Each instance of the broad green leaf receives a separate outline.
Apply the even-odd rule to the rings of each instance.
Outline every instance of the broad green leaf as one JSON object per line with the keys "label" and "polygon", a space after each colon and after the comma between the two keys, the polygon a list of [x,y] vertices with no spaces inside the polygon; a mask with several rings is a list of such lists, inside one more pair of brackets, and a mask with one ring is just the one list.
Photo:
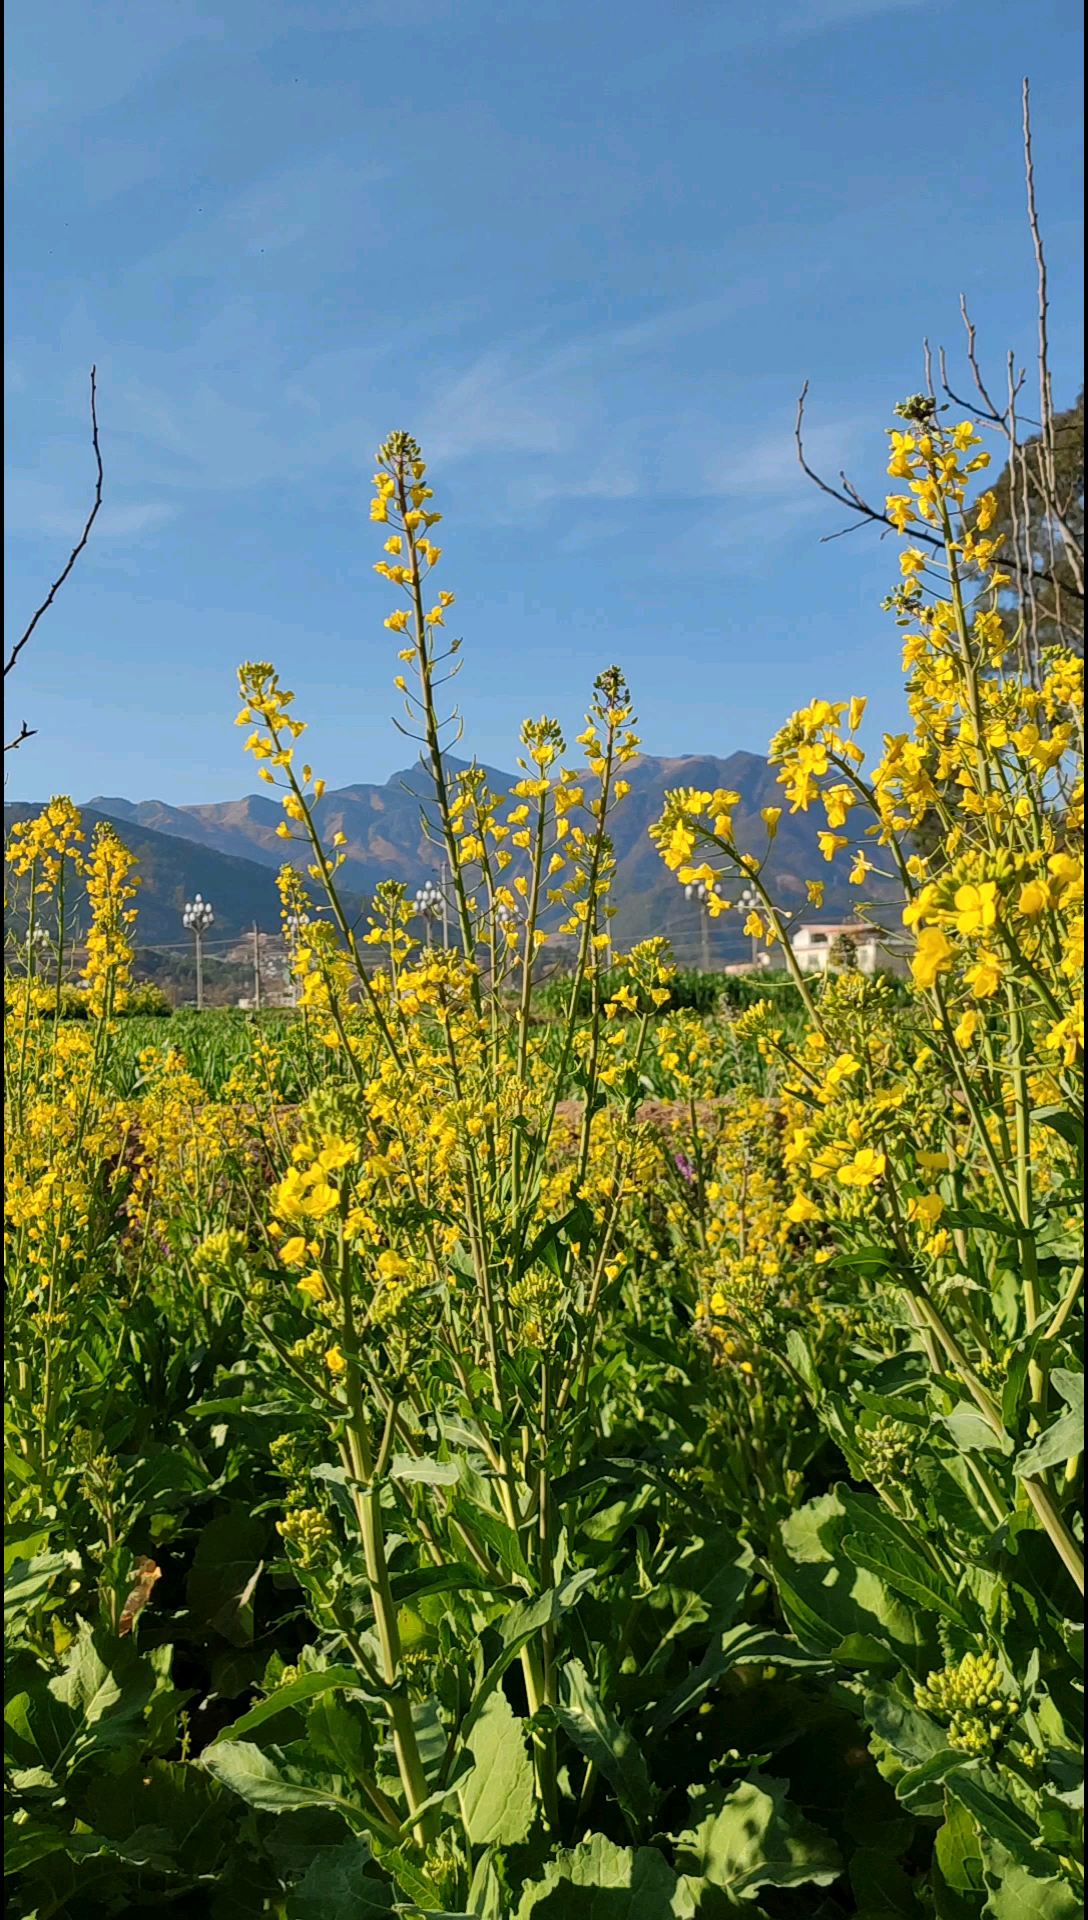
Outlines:
{"label": "broad green leaf", "polygon": [[985,1879],[990,1896],[983,1911],[988,1920],[1079,1920],[1084,1911],[1084,1905],[1067,1881],[1056,1875],[1037,1874],[1014,1860],[1006,1858],[996,1875],[988,1866]]}
{"label": "broad green leaf", "polygon": [[697,1666],[661,1700],[654,1710],[645,1730],[645,1744],[650,1746],[679,1718],[697,1704],[712,1687],[734,1667],[747,1664],[763,1664],[820,1669],[827,1664],[802,1649],[796,1642],[753,1625],[742,1624],[728,1629],[712,1643]]}
{"label": "broad green leaf", "polygon": [[674,1618],[664,1630],[645,1671],[650,1674],[668,1660],[672,1643],[693,1628],[704,1628],[712,1634],[733,1624],[751,1580],[752,1555],[748,1546],[739,1546],[731,1528],[723,1528],[718,1534],[691,1542],[665,1564],[657,1591],[649,1596],[649,1604],[660,1611],[667,1605],[673,1609]]}
{"label": "broad green leaf", "polygon": [[251,1805],[265,1811],[278,1812],[320,1806],[342,1811],[352,1821],[360,1821],[361,1807],[345,1800],[330,1788],[292,1779],[281,1770],[271,1752],[266,1752],[251,1743],[240,1741],[223,1741],[206,1748],[201,1756],[202,1763],[217,1781]]}
{"label": "broad green leaf", "polygon": [[792,1887],[807,1884],[828,1885],[838,1878],[843,1868],[836,1844],[788,1802],[786,1782],[761,1775],[744,1782],[725,1795],[707,1794],[708,1811],[694,1828],[677,1836],[677,1863],[681,1872],[703,1877],[736,1899],[744,1899],[763,1886]]}
{"label": "broad green leaf", "polygon": [[846,1534],[843,1545],[847,1556],[854,1564],[877,1574],[887,1585],[913,1603],[938,1613],[954,1624],[963,1626],[967,1624],[949,1582],[932,1565],[915,1543],[909,1529],[884,1509],[874,1509],[844,1490],[841,1496],[847,1515],[857,1528]]}
{"label": "broad green leaf", "polygon": [[401,1482],[443,1486],[454,1486],[461,1477],[462,1468],[459,1462],[414,1457],[410,1455],[395,1455],[389,1470],[391,1478]]}
{"label": "broad green leaf", "polygon": [[331,1691],[361,1688],[360,1674],[353,1667],[337,1666],[317,1671],[306,1672],[260,1701],[238,1720],[217,1735],[217,1743],[238,1740],[269,1720],[307,1700]]}
{"label": "broad green leaf", "polygon": [[287,1920],[371,1920],[375,1916],[389,1916],[396,1911],[394,1891],[390,1884],[376,1877],[368,1846],[362,1839],[354,1839],[315,1857],[299,1884],[288,1897],[286,1907]]}
{"label": "broad green leaf", "polygon": [[36,1555],[28,1559],[14,1558],[5,1574],[4,1587],[4,1616],[5,1630],[9,1635],[18,1629],[20,1622],[49,1591],[55,1581],[63,1574],[78,1571],[80,1564],[79,1555],[71,1550]]}
{"label": "broad green leaf", "polygon": [[875,1733],[903,1765],[904,1769],[920,1768],[948,1749],[944,1731],[917,1709],[889,1691],[875,1690],[865,1696],[864,1708],[865,1718]]}
{"label": "broad green leaf", "polygon": [[1034,1110],[1031,1116],[1032,1120],[1059,1134],[1072,1147],[1082,1153],[1084,1148],[1084,1130],[1083,1121],[1066,1107],[1059,1105],[1049,1105]]}
{"label": "broad green leaf", "polygon": [[527,1888],[516,1911],[516,1920],[672,1920],[679,1913],[677,1876],[661,1853],[652,1848],[622,1848],[597,1834],[569,1852],[562,1852],[548,1865],[540,1882]]}
{"label": "broad green leaf", "polygon": [[819,1398],[823,1390],[823,1384],[813,1356],[810,1343],[797,1328],[790,1328],[787,1333],[786,1346],[787,1356],[795,1371],[815,1398]]}
{"label": "broad green leaf", "polygon": [[359,1701],[331,1693],[317,1696],[308,1707],[306,1718],[306,1742],[318,1759],[329,1764],[332,1770],[350,1780],[373,1777],[375,1752],[374,1731],[368,1713]]}
{"label": "broad green leaf", "polygon": [[987,1839],[1003,1847],[1013,1859],[1023,1866],[1046,1868],[1038,1853],[1039,1832],[1037,1820],[1014,1799],[1006,1778],[976,1763],[968,1763],[946,1779],[945,1791],[970,1811]]}
{"label": "broad green leaf", "polygon": [[935,1838],[935,1851],[942,1878],[950,1889],[962,1894],[981,1894],[984,1889],[982,1851],[977,1828],[971,1815],[965,1807],[953,1800],[948,1805],[945,1819]]}
{"label": "broad green leaf", "polygon": [[1051,1376],[1069,1410],[1066,1414],[1059,1416],[1041,1436],[1019,1454],[1013,1470],[1020,1477],[1035,1476],[1076,1457],[1084,1448],[1084,1389],[1083,1376],[1064,1369],[1055,1369]]}
{"label": "broad green leaf", "polygon": [[505,1904],[503,1890],[493,1852],[490,1848],[481,1857],[474,1872],[468,1896],[470,1910],[477,1920],[505,1920],[504,1908]]}
{"label": "broad green leaf", "polygon": [[999,1435],[977,1409],[965,1402],[961,1402],[950,1414],[943,1416],[943,1424],[958,1449],[965,1452],[985,1451],[1006,1454],[1012,1452],[1012,1445],[1007,1436]]}
{"label": "broad green leaf", "polygon": [[917,1816],[940,1818],[945,1808],[942,1780],[957,1757],[949,1752],[945,1731],[889,1689],[881,1688],[866,1694],[863,1713],[872,1730],[872,1748],[880,1774],[898,1793],[902,1787],[910,1798],[911,1811]]}
{"label": "broad green leaf", "polygon": [[516,1532],[500,1516],[481,1504],[459,1495],[451,1501],[450,1510],[453,1516],[495,1555],[499,1562],[520,1580],[529,1581],[530,1570]]}
{"label": "broad green leaf", "polygon": [[896,1794],[902,1804],[924,1816],[941,1801],[937,1790],[950,1774],[963,1765],[963,1756],[947,1746],[919,1766],[906,1769],[896,1783]]}
{"label": "broad green leaf", "polygon": [[475,1765],[457,1790],[468,1840],[475,1845],[514,1845],[528,1838],[535,1814],[534,1773],[520,1722],[516,1718],[500,1686],[489,1696],[467,1742]]}
{"label": "broad green leaf", "polygon": [[209,1626],[237,1647],[252,1643],[254,1627],[253,1596],[262,1565],[262,1557],[268,1532],[265,1522],[238,1506],[208,1522],[200,1537],[187,1582],[188,1602],[196,1623]]}
{"label": "broad green leaf", "polygon": [[407,1569],[391,1576],[391,1590],[395,1602],[400,1605],[430,1594],[449,1591],[496,1591],[494,1582],[479,1570],[458,1562],[450,1564]]}
{"label": "broad green leaf", "polygon": [[58,1826],[48,1826],[32,1819],[20,1825],[10,1818],[4,1818],[4,1877],[27,1870],[37,1862],[61,1852],[72,1858],[85,1858],[101,1853],[106,1845],[96,1834],[74,1834]]}
{"label": "broad green leaf", "polygon": [[500,1627],[502,1649],[483,1676],[461,1728],[460,1739],[465,1744],[489,1697],[507,1669],[529,1641],[546,1626],[574,1607],[583,1594],[598,1578],[597,1569],[591,1568],[570,1576],[558,1586],[530,1599],[518,1603],[510,1609]]}
{"label": "broad green leaf", "polygon": [[143,1715],[155,1689],[155,1675],[149,1662],[137,1655],[132,1643],[108,1639],[83,1621],[68,1653],[63,1671],[48,1682],[47,1692],[71,1717],[71,1731],[62,1753],[53,1758],[71,1772],[93,1757],[99,1765],[105,1752],[114,1754],[141,1741]]}
{"label": "broad green leaf", "polygon": [[582,1663],[571,1658],[562,1672],[556,1714],[567,1734],[582,1753],[610,1783],[633,1832],[638,1833],[653,1810],[656,1798],[641,1750],[631,1735],[614,1720],[602,1704]]}
{"label": "broad green leaf", "polygon": [[791,1627],[805,1650],[828,1656],[849,1636],[859,1635],[881,1642],[913,1668],[921,1649],[932,1647],[931,1628],[882,1575],[849,1559],[845,1539],[880,1513],[878,1502],[839,1486],[831,1492],[805,1504],[780,1524],[778,1541],[772,1546],[772,1561],[782,1603]]}
{"label": "broad green leaf", "polygon": [[856,1901],[859,1920],[921,1920],[922,1910],[916,1897],[914,1884],[901,1863],[876,1847],[861,1847],[853,1855],[850,1862],[850,1880]]}
{"label": "broad green leaf", "polygon": [[35,1517],[17,1521],[6,1521],[4,1525],[4,1572],[6,1581],[16,1561],[32,1561],[47,1554],[54,1523],[44,1519],[36,1512]]}
{"label": "broad green leaf", "polygon": [[147,1850],[152,1843],[169,1870],[195,1875],[215,1872],[225,1850],[231,1846],[241,1809],[201,1767],[185,1762],[151,1759],[138,1752],[123,1772],[101,1769],[80,1795],[80,1814],[112,1849],[122,1849],[131,1859],[136,1844]]}
{"label": "broad green leaf", "polygon": [[411,1713],[418,1750],[428,1784],[432,1787],[437,1784],[437,1776],[447,1753],[448,1735],[436,1702],[432,1697],[411,1703]]}
{"label": "broad green leaf", "polygon": [[931,1415],[927,1408],[907,1394],[885,1395],[858,1388],[853,1395],[857,1403],[869,1411],[887,1415],[900,1422],[926,1427],[930,1424]]}

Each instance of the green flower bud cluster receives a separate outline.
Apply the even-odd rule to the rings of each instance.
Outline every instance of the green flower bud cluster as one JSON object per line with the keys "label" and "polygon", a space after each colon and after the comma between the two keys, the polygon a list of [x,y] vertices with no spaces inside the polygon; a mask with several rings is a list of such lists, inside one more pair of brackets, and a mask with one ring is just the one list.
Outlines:
{"label": "green flower bud cluster", "polygon": [[325,1370],[325,1356],[329,1343],[328,1327],[318,1326],[307,1335],[295,1341],[290,1348],[291,1357],[303,1366],[308,1364],[323,1374]]}
{"label": "green flower bud cluster", "polygon": [[999,1388],[1004,1384],[1012,1358],[1012,1348],[1006,1348],[991,1354],[985,1353],[979,1355],[976,1364],[980,1375],[989,1386]]}
{"label": "green flower bud cluster", "polygon": [[894,406],[893,411],[898,417],[910,423],[923,426],[932,422],[936,413],[936,402],[933,397],[916,392]]}
{"label": "green flower bud cluster", "polygon": [[772,1001],[763,998],[744,1011],[733,1021],[733,1033],[738,1040],[757,1040],[767,1037],[776,1030],[780,1016]]}
{"label": "green flower bud cluster", "polygon": [[198,1281],[206,1285],[227,1283],[242,1278],[242,1270],[246,1248],[246,1240],[244,1234],[232,1229],[225,1229],[206,1236],[193,1251],[191,1258],[192,1270]]}
{"label": "green flower bud cluster", "polygon": [[272,1463],[278,1473],[291,1480],[304,1478],[308,1471],[308,1455],[306,1446],[298,1433],[283,1433],[273,1439],[269,1448]]}
{"label": "green flower bud cluster", "polygon": [[950,1747],[974,1757],[987,1757],[1003,1738],[1020,1711],[1019,1702],[1004,1691],[1001,1674],[996,1658],[991,1654],[968,1654],[957,1664],[930,1674],[925,1682],[917,1684],[914,1691],[915,1704],[948,1724]]}
{"label": "green flower bud cluster", "polygon": [[888,1416],[881,1416],[872,1428],[857,1428],[854,1438],[868,1477],[876,1485],[908,1477],[912,1472],[919,1441],[918,1429]]}
{"label": "green flower bud cluster", "polygon": [[510,1304],[518,1315],[520,1338],[525,1345],[546,1351],[554,1344],[562,1302],[562,1288],[555,1276],[546,1272],[536,1272],[525,1276],[510,1291]]}

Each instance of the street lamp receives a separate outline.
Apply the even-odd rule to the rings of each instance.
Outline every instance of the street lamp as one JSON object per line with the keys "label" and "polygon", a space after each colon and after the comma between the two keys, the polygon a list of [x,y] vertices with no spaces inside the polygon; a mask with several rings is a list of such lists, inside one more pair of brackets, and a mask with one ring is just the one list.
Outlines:
{"label": "street lamp", "polygon": [[287,975],[291,993],[292,1004],[297,1006],[299,1002],[301,986],[294,969],[298,951],[302,943],[305,931],[309,924],[308,916],[295,909],[289,909],[284,916],[284,931],[288,950]]}
{"label": "street lamp", "polygon": [[[740,895],[737,903],[738,909],[746,919],[750,913],[758,909],[761,903],[759,896],[752,887],[746,887]],[[752,935],[752,959],[753,965],[757,965],[761,962],[758,945],[759,935]]]}
{"label": "street lamp", "polygon": [[500,901],[495,903],[493,907],[493,922],[496,941],[502,936],[506,935],[508,929],[515,925],[517,916],[515,910],[505,903]]}
{"label": "street lamp", "polygon": [[198,1011],[203,1009],[203,937],[214,922],[214,913],[210,903],[205,901],[198,891],[191,902],[185,904],[182,917],[184,929],[193,933],[194,939],[196,967],[196,1005]]}
{"label": "street lamp", "polygon": [[708,890],[706,884],[702,881],[684,886],[685,899],[696,901],[700,915],[700,943],[702,972],[711,971],[710,948],[710,924],[708,904]]}
{"label": "street lamp", "polygon": [[444,917],[444,897],[438,886],[432,880],[428,880],[415,893],[413,901],[413,915],[423,919],[425,927],[426,943],[428,947],[432,944],[432,925],[440,917]]}

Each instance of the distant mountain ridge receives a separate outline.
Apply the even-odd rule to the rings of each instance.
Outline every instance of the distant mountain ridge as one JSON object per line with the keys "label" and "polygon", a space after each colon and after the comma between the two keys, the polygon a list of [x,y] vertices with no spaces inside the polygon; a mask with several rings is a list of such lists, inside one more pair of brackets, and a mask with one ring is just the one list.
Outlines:
{"label": "distant mountain ridge", "polygon": [[[305,854],[275,832],[284,817],[277,797],[259,791],[230,801],[174,806],[159,801],[97,795],[85,805],[86,819],[110,818],[140,858],[142,875],[138,937],[146,941],[177,938],[181,905],[196,889],[212,900],[223,934],[243,931],[254,921],[271,930],[279,923],[274,873],[287,857],[305,865]],[[732,789],[741,795],[735,818],[741,850],[763,855],[768,841],[760,810],[784,802],[775,771],[760,755],[741,751],[728,756],[640,756],[624,771],[631,790],[611,818],[617,864],[613,895],[616,937],[624,943],[662,932],[673,938],[680,959],[697,960],[703,945],[698,910],[664,867],[647,833],[671,788]],[[326,842],[337,832],[345,836],[341,884],[357,901],[370,897],[382,879],[397,879],[412,891],[440,873],[441,850],[423,825],[429,775],[417,763],[381,784],[359,782],[325,793],[316,812]],[[766,868],[779,898],[789,910],[803,906],[807,879],[820,878],[828,884],[822,918],[848,917],[858,905],[841,866],[828,866],[820,855],[816,837],[824,817],[816,812],[782,815]],[[710,929],[714,959],[742,958],[749,949],[735,914]],[[489,783],[498,794],[508,794],[520,774],[484,766]],[[34,806],[6,806],[5,820],[35,812]],[[469,763],[449,757],[451,774]]]}

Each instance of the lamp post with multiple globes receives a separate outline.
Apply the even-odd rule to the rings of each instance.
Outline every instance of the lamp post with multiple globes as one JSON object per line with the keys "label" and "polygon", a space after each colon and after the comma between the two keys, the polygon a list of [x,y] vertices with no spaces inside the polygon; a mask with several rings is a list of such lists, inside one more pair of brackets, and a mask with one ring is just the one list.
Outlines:
{"label": "lamp post with multiple globes", "polygon": [[198,1011],[203,1009],[203,938],[214,922],[214,913],[211,905],[197,891],[192,901],[186,903],[182,915],[183,926],[188,931],[192,932],[194,939],[196,970],[196,1005]]}
{"label": "lamp post with multiple globes", "polygon": [[[739,896],[737,903],[738,911],[744,916],[745,922],[750,913],[759,908],[760,902],[758,894],[751,887],[746,887]],[[752,935],[752,960],[753,966],[760,965],[759,940],[759,935]]]}
{"label": "lamp post with multiple globes", "polygon": [[697,903],[700,916],[700,951],[702,972],[711,971],[710,943],[710,920],[708,902],[708,890],[704,882],[699,881],[685,886],[684,893],[686,899],[693,900]]}
{"label": "lamp post with multiple globes", "polygon": [[432,928],[435,921],[441,917],[445,919],[445,905],[443,893],[435,882],[428,880],[415,893],[413,901],[413,915],[424,919],[426,946],[432,945]]}

